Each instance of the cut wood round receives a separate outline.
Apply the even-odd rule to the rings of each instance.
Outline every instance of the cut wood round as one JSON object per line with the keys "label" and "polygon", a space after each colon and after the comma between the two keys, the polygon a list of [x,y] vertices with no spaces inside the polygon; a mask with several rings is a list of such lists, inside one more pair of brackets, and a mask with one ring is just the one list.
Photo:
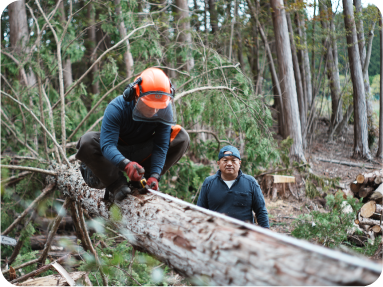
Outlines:
{"label": "cut wood round", "polygon": [[358,193],[359,197],[361,198],[365,198],[369,196],[374,192],[374,188],[370,186],[366,186],[368,187],[361,187]]}
{"label": "cut wood round", "polygon": [[372,227],[372,231],[377,234],[377,233],[381,233],[382,229],[381,226],[377,225],[375,225]]}
{"label": "cut wood round", "polygon": [[371,217],[375,212],[376,208],[376,202],[374,201],[370,201],[363,205],[360,211],[362,217],[367,218]]}
{"label": "cut wood round", "polygon": [[358,194],[359,191],[362,186],[363,185],[356,182],[358,181],[355,181],[350,184],[350,189],[355,195]]}
{"label": "cut wood round", "polygon": [[359,223],[360,223],[358,219],[355,219],[354,222],[355,224],[359,225]]}
{"label": "cut wood round", "polygon": [[103,194],[99,190],[90,188],[85,185],[76,162],[73,168],[67,169],[64,165],[56,177],[48,176],[48,182],[57,181],[57,188],[67,197],[78,202],[90,215],[101,218],[119,229],[128,242],[140,250],[151,254],[185,277],[203,277],[209,280],[208,284],[223,285],[348,285],[369,285],[378,279],[382,271],[382,266],[367,260],[319,246],[260,227],[183,201],[179,199],[157,191],[151,190],[145,195],[134,194],[115,204],[120,210],[120,220],[114,220],[110,211],[110,204],[103,201]]}
{"label": "cut wood round", "polygon": [[383,177],[381,176],[377,176],[374,181],[374,182],[376,185],[380,185],[383,181]]}
{"label": "cut wood round", "polygon": [[362,184],[364,183],[365,178],[363,174],[358,174],[356,178],[357,183]]}

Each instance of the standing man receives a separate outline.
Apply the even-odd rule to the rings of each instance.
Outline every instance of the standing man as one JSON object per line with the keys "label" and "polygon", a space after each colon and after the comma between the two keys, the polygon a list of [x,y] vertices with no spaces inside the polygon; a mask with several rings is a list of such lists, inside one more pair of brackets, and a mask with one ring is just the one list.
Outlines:
{"label": "standing man", "polygon": [[237,219],[254,223],[253,212],[255,212],[258,224],[263,227],[269,228],[269,222],[268,215],[263,195],[259,185],[255,178],[242,172],[240,168],[241,161],[240,154],[237,148],[228,145],[222,148],[219,153],[217,164],[219,165],[219,169],[215,175],[206,178],[202,186],[197,205],[208,209],[214,211],[220,212]]}
{"label": "standing man", "polygon": [[[189,137],[186,131],[180,126],[175,124],[176,113],[173,105],[174,95],[174,89],[170,80],[162,70],[155,68],[148,68],[141,73],[132,84],[128,85],[123,94],[111,101],[106,108],[102,123],[101,132],[88,132],[80,138],[76,147],[78,151],[75,157],[82,162],[80,170],[85,181],[90,187],[99,189],[106,188],[105,199],[111,195],[110,201],[121,200],[132,193],[131,187],[140,188],[140,181],[143,177],[147,178],[147,185],[154,190],[158,190],[158,183],[162,175],[183,156],[189,145]],[[129,187],[124,172],[130,178]]]}

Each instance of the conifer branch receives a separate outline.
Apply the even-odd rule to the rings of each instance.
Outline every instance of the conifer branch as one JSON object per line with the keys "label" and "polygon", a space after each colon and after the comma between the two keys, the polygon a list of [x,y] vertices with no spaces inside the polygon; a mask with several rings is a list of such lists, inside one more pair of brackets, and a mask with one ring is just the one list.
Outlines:
{"label": "conifer branch", "polygon": [[34,206],[50,192],[56,187],[55,183],[52,183],[45,187],[40,195],[26,208],[23,212],[7,229],[0,234],[2,235],[7,235],[29,212]]}
{"label": "conifer branch", "polygon": [[25,110],[27,110],[32,116],[40,125],[46,132],[53,141],[54,143],[58,148],[64,159],[69,168],[70,164],[63,150],[57,142],[53,137],[52,135],[46,128],[32,111],[25,106],[26,105],[22,103],[15,99],[10,95],[7,93],[3,91],[0,92],[2,93],[17,103],[23,106]]}
{"label": "conifer branch", "polygon": [[[115,45],[108,49],[98,57],[83,75],[71,86],[65,94],[64,97],[66,97],[78,84],[82,82],[82,81],[85,77],[100,60],[108,53],[116,48],[127,40],[132,35],[137,31],[154,25],[154,23],[150,23],[148,24],[143,26],[135,29],[125,37],[122,39],[117,43]],[[52,107],[52,109],[55,109],[58,104],[59,104],[61,100],[57,101]]]}

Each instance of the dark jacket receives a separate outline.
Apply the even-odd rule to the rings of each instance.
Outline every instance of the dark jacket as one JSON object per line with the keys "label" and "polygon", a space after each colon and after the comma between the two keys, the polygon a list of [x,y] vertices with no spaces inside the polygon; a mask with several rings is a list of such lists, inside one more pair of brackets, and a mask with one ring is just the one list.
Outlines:
{"label": "dark jacket", "polygon": [[134,106],[134,102],[126,102],[123,98],[123,96],[119,96],[109,103],[105,111],[101,129],[100,144],[102,154],[116,166],[125,158],[117,148],[120,136],[120,143],[123,143],[127,145],[140,144],[150,140],[153,136],[153,149],[151,159],[151,173],[156,173],[161,174],[165,162],[170,140],[171,126],[160,123],[151,123],[138,121],[134,121],[132,117]]}
{"label": "dark jacket", "polygon": [[255,178],[249,175],[245,174],[240,170],[238,176],[230,189],[228,187],[221,177],[221,171],[220,170],[214,175],[206,178],[202,186],[197,205],[208,209],[214,211],[220,212],[237,219],[254,223],[254,220],[252,210],[256,214],[258,225],[269,228],[269,222],[268,215],[263,195],[259,185]]}

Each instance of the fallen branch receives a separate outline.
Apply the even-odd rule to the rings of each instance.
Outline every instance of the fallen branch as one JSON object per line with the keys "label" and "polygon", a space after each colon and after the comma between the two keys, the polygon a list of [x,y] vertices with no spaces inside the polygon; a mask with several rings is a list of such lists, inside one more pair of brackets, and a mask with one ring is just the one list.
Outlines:
{"label": "fallen branch", "polygon": [[[254,175],[255,178],[260,177],[265,175],[274,173],[279,172],[290,170],[291,169],[296,167],[288,167],[290,168],[278,169],[274,170],[265,172],[258,175]],[[308,165],[309,165],[309,163],[305,163],[297,166],[298,167],[302,167]]]}
{"label": "fallen branch", "polygon": [[[13,267],[14,270],[16,270],[29,266],[38,262],[38,259],[34,259],[34,260],[29,261],[20,265],[16,267]],[[10,272],[10,269],[9,269],[2,271],[3,276],[4,275]]]}
{"label": "fallen branch", "polygon": [[37,172],[50,175],[56,176],[57,174],[56,172],[42,169],[30,167],[23,166],[9,165],[1,165],[1,168],[3,168],[17,170],[24,170],[33,172]]}
{"label": "fallen branch", "polygon": [[67,259],[69,259],[71,255],[69,254],[66,255],[54,261],[49,264],[42,267],[29,273],[18,278],[10,282],[12,284],[23,281],[31,277],[34,277],[50,269],[55,262],[60,263]]}
{"label": "fallen branch", "polygon": [[1,184],[5,185],[9,185],[20,181],[25,177],[30,174],[32,174],[32,172],[28,171],[24,172],[22,172],[17,175],[10,177],[2,181],[1,180]]}
{"label": "fallen branch", "polygon": [[7,235],[28,213],[34,206],[50,192],[54,189],[56,185],[55,183],[51,183],[43,189],[42,193],[30,204],[16,220],[4,231],[3,231],[1,235]]}
{"label": "fallen branch", "polygon": [[317,158],[315,159],[324,162],[326,162],[338,164],[349,166],[364,168],[371,169],[376,169],[376,167],[369,165],[353,163],[354,162],[349,162],[337,160],[330,160],[321,158]]}

